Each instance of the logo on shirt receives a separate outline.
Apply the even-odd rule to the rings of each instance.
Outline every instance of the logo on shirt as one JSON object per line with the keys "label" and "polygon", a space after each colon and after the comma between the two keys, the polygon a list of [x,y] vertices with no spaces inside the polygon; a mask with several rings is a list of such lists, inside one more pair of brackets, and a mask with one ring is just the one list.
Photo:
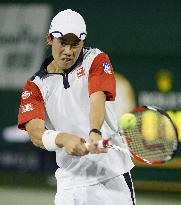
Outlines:
{"label": "logo on shirt", "polygon": [[27,99],[28,98],[32,95],[32,92],[30,91],[25,91],[21,94],[23,95],[21,96],[23,100]]}
{"label": "logo on shirt", "polygon": [[76,73],[77,75],[77,77],[83,77],[81,76],[85,75],[85,70],[82,66],[82,68],[79,68]]}
{"label": "logo on shirt", "polygon": [[34,109],[32,104],[31,103],[27,103],[29,104],[23,105],[21,106],[22,112],[22,114],[26,112],[32,111]]}
{"label": "logo on shirt", "polygon": [[103,64],[104,72],[108,74],[112,74],[111,67],[109,63],[104,62]]}

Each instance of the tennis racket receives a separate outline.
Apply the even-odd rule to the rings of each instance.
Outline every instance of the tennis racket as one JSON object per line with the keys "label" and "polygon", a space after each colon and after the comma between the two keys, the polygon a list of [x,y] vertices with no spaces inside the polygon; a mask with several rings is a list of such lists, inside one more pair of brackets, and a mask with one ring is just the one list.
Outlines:
{"label": "tennis racket", "polygon": [[101,140],[98,144],[98,148],[109,148],[114,149],[118,151],[129,150],[130,155],[137,160],[145,164],[159,164],[164,163],[173,158],[178,148],[178,135],[177,130],[172,120],[167,113],[163,110],[157,107],[153,106],[141,106],[134,109],[131,113],[135,115],[136,119],[136,124],[133,128],[123,129],[120,130],[120,140],[124,140],[125,148],[120,147],[113,144],[112,145],[111,138],[105,140]]}

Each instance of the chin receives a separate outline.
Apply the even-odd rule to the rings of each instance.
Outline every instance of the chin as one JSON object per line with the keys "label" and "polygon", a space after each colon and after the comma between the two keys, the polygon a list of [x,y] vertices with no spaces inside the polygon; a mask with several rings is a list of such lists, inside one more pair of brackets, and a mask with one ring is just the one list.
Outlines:
{"label": "chin", "polygon": [[72,64],[70,65],[65,66],[65,69],[69,69],[74,65]]}
{"label": "chin", "polygon": [[65,69],[69,69],[76,63],[72,63],[68,65],[65,65]]}

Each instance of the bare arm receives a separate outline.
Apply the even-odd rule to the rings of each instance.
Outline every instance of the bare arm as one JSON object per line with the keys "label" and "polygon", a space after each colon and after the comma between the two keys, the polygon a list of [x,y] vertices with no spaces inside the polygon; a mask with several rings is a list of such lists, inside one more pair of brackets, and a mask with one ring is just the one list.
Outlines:
{"label": "bare arm", "polygon": [[[91,93],[90,100],[90,112],[89,116],[90,122],[90,130],[92,129],[96,129],[100,130],[104,121],[105,115],[105,106],[106,96],[103,91],[99,91],[92,94]],[[89,136],[89,143],[91,143],[90,149],[90,152],[94,153],[98,153],[107,152],[107,149],[98,149],[97,146],[98,141],[102,139],[101,135],[97,134],[99,133],[91,132]]]}
{"label": "bare arm", "polygon": [[27,131],[33,144],[38,147],[42,148],[44,147],[42,141],[42,136],[45,131],[46,131],[45,127],[45,123],[44,120],[38,119],[34,119],[30,120],[30,121],[26,123],[25,128],[26,126],[26,131]]}
{"label": "bare arm", "polygon": [[[77,136],[66,133],[59,133],[56,138],[55,141],[56,145],[61,148],[64,147],[67,153],[78,156],[80,156],[84,155],[88,153],[88,151],[85,146],[84,141],[83,139]],[[38,119],[33,119],[26,123],[26,129],[30,137],[33,144],[38,147],[43,148],[44,148],[42,140],[42,136],[45,131],[46,131],[45,127],[45,123],[44,120]]]}
{"label": "bare arm", "polygon": [[96,92],[92,94],[91,93],[90,100],[90,116],[89,114],[90,122],[90,129],[96,128],[97,129],[101,129],[101,127],[104,121],[105,113],[105,105],[106,97],[104,93],[105,92],[99,91],[97,92]]}

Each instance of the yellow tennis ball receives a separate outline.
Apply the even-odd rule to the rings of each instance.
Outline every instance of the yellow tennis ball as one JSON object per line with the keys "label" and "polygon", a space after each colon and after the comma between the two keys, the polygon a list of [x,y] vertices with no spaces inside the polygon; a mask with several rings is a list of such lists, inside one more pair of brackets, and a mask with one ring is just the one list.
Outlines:
{"label": "yellow tennis ball", "polygon": [[130,113],[125,113],[127,114],[123,114],[121,117],[119,121],[119,126],[123,129],[127,129],[134,128],[136,125],[136,119],[135,115]]}

